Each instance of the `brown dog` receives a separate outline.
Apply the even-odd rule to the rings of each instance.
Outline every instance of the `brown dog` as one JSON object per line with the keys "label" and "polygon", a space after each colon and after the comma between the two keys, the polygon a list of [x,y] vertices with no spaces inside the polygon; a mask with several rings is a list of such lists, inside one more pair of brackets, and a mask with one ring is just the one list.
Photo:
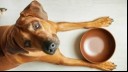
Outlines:
{"label": "brown dog", "polygon": [[11,26],[1,26],[0,29],[0,70],[7,70],[15,67],[19,65],[27,62],[36,61],[48,62],[51,63],[64,65],[75,66],[86,66],[103,70],[112,70],[116,67],[115,66],[114,64],[110,62],[106,62],[99,64],[92,64],[88,62],[82,60],[76,59],[67,58],[61,54],[58,47],[59,45],[59,40],[56,34],[58,32],[66,31],[71,30],[83,28],[90,28],[105,27],[110,25],[112,21],[113,20],[108,17],[102,17],[92,21],[86,22],[81,22],[77,23],[71,22],[55,22],[49,21],[46,13],[41,6],[37,1],[32,1],[32,3],[27,6],[20,15],[20,16],[15,25]]}

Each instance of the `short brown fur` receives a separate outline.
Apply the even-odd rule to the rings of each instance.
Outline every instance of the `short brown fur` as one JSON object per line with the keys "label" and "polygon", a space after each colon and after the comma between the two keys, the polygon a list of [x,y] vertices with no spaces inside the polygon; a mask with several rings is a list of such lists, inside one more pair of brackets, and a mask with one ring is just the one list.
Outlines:
{"label": "short brown fur", "polygon": [[[112,19],[108,17],[101,17],[96,19],[92,21],[84,22],[55,22],[48,20],[48,17],[46,13],[43,9],[40,3],[34,0],[22,11],[20,16],[15,25],[9,26],[0,26],[0,71],[4,70],[8,70],[18,66],[21,64],[28,62],[35,61],[49,62],[50,63],[63,65],[74,66],[83,66],[105,70],[109,71],[114,69],[116,66],[114,63],[110,62],[106,62],[98,64],[94,64],[87,62],[83,60],[77,59],[68,58],[62,55],[59,49],[59,47],[53,55],[50,55],[41,50],[42,46],[41,48],[42,43],[41,42],[49,40],[56,42],[58,45],[59,43],[59,41],[56,35],[57,32],[61,32],[66,31],[77,29],[86,28],[91,28],[106,27],[110,25],[112,21]],[[32,48],[26,48],[25,49],[23,41],[27,39],[31,40],[32,46]],[[37,21],[41,26],[41,28],[35,31],[32,26],[33,22]]]}

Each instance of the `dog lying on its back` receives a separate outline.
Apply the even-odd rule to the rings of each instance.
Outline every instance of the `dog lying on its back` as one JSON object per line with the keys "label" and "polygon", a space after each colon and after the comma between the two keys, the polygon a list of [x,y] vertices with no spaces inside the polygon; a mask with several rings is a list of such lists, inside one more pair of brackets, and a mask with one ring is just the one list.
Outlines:
{"label": "dog lying on its back", "polygon": [[58,38],[56,34],[57,34],[57,32],[67,31],[76,29],[85,28],[89,28],[106,27],[110,25],[112,21],[112,19],[108,17],[104,17],[98,18],[92,21],[84,22],[53,22],[49,20],[48,19],[46,12],[43,9],[40,3],[34,0],[21,12],[20,16],[16,22],[16,24],[11,26],[0,26],[0,70],[7,70],[15,67],[19,65],[27,62],[36,61],[48,62],[51,63],[64,65],[75,66],[85,66],[93,68],[95,68],[103,70],[112,70],[115,68],[115,64],[111,62],[106,62],[99,64],[92,64],[88,62],[78,59],[76,59],[68,58],[62,55],[58,47],[60,43]]}

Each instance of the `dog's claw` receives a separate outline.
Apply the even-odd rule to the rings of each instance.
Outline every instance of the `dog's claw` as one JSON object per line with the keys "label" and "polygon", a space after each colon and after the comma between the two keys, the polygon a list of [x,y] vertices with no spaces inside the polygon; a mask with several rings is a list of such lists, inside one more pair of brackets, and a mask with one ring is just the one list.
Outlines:
{"label": "dog's claw", "polygon": [[112,19],[112,22],[114,22],[114,19]]}

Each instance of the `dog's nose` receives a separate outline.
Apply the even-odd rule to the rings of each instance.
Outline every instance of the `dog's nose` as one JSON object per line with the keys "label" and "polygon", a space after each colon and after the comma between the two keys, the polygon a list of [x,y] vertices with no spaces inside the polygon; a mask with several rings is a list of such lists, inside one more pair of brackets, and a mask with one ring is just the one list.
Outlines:
{"label": "dog's nose", "polygon": [[48,51],[51,53],[53,53],[55,49],[56,46],[55,43],[51,43],[48,48]]}
{"label": "dog's nose", "polygon": [[46,53],[52,55],[54,54],[57,48],[57,45],[53,42],[46,42],[45,45],[45,47],[43,48]]}

